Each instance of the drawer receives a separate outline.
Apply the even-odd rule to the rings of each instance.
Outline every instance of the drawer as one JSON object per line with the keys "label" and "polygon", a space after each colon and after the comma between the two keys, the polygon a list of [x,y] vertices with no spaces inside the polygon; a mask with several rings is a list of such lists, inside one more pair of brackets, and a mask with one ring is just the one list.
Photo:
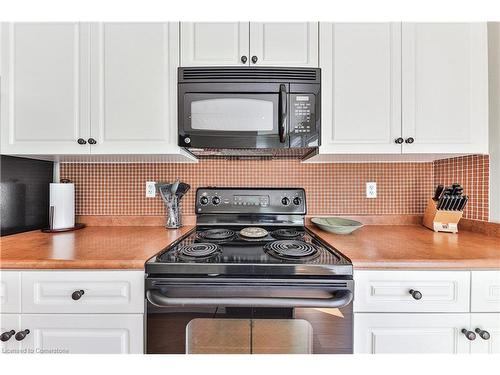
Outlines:
{"label": "drawer", "polygon": [[0,313],[17,313],[21,312],[21,272],[17,271],[0,271]]}
{"label": "drawer", "polygon": [[[31,271],[22,273],[22,313],[140,313],[144,313],[144,273],[140,271]],[[74,292],[84,291],[79,298]]]}
{"label": "drawer", "polygon": [[[470,272],[466,271],[371,271],[358,271],[354,272],[355,288],[354,311],[359,312],[469,312],[470,280]],[[410,290],[418,291],[421,295],[421,299],[416,299],[410,294]]]}
{"label": "drawer", "polygon": [[472,293],[471,308],[471,312],[500,312],[500,271],[472,271],[471,286]]}

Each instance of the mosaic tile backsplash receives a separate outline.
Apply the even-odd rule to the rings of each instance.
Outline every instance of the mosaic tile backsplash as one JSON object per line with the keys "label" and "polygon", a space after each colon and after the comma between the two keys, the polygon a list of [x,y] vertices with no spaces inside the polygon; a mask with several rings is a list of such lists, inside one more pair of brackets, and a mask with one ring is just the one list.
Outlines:
{"label": "mosaic tile backsplash", "polygon": [[434,185],[440,184],[449,185],[455,182],[461,183],[464,189],[464,194],[469,195],[470,200],[465,209],[463,217],[468,219],[488,221],[489,217],[489,157],[482,155],[466,156],[434,161]]}
{"label": "mosaic tile backsplash", "polygon": [[[184,214],[194,214],[194,194],[197,187],[204,186],[279,187],[302,187],[306,190],[309,214],[357,215],[404,214],[422,214],[437,182],[463,182],[466,193],[472,195],[465,217],[487,220],[487,201],[481,200],[485,182],[487,191],[487,158],[475,157],[473,177],[469,176],[469,160],[416,163],[350,163],[328,164],[304,164],[297,160],[280,159],[270,160],[203,160],[196,164],[61,164],[60,177],[72,180],[76,186],[76,210],[78,215],[164,215],[164,208],[160,197],[145,198],[145,181],[172,181],[177,178],[191,185],[191,189],[183,199],[182,209]],[[371,181],[377,182],[377,199],[365,198],[365,183]],[[464,162],[466,172],[453,172],[461,169]],[[477,173],[475,168],[482,168],[483,172]],[[437,176],[433,170],[440,171]]]}

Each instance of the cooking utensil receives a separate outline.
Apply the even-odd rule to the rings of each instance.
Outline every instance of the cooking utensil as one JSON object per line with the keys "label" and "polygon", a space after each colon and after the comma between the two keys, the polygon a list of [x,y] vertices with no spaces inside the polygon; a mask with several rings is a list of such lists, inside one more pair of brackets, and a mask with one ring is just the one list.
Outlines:
{"label": "cooking utensil", "polygon": [[178,198],[179,199],[180,199],[189,191],[190,187],[190,185],[186,183],[180,182],[180,183],[177,189],[176,194]]}
{"label": "cooking utensil", "polygon": [[183,190],[179,192],[179,188],[181,183],[178,179],[174,183],[170,184],[161,182],[156,184],[156,187],[159,192],[161,197],[164,202],[167,211],[166,226],[168,228],[179,228],[181,225],[180,208],[179,204],[180,200],[185,193],[189,190],[190,186],[186,184],[182,185]]}
{"label": "cooking utensil", "polygon": [[175,194],[179,186],[180,182],[181,181],[177,180],[170,186],[171,190],[171,194]]}

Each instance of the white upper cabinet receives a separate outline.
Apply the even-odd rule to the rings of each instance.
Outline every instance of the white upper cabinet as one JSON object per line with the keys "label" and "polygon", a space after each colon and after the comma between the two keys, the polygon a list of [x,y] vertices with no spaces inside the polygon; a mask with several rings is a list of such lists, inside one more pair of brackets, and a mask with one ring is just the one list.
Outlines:
{"label": "white upper cabinet", "polygon": [[285,66],[318,67],[318,22],[291,23],[223,22],[210,23],[206,22],[182,22],[181,27],[181,66]]}
{"label": "white upper cabinet", "polygon": [[487,23],[443,23],[425,24],[403,23],[402,30],[402,106],[403,128],[402,137],[407,141],[413,137],[414,143],[403,143],[403,153],[488,153],[488,77],[487,54]]}
{"label": "white upper cabinet", "polygon": [[88,144],[80,145],[78,139],[86,140],[89,136],[89,104],[88,99],[89,63],[89,30],[87,26],[76,23],[2,23],[1,30],[1,151],[5,154],[68,154],[89,153]]}
{"label": "white upper cabinet", "polygon": [[318,22],[289,23],[277,22],[273,23],[269,22],[268,23],[250,22],[250,65],[263,66],[287,66],[310,67],[318,67]]}
{"label": "white upper cabinet", "polygon": [[225,23],[217,22],[182,22],[181,27],[181,66],[207,66],[211,65],[234,66],[244,66],[249,64],[249,22],[229,22]]}
{"label": "white upper cabinet", "polygon": [[401,27],[400,23],[320,23],[320,66],[322,70],[322,138],[321,153],[401,153],[401,145],[394,141],[401,135],[401,64],[400,59]]}
{"label": "white upper cabinet", "polygon": [[92,88],[91,134],[97,143],[91,146],[91,154],[142,154],[169,153],[177,151],[177,81],[178,53],[178,23],[100,23],[91,25],[92,60],[91,64]]}

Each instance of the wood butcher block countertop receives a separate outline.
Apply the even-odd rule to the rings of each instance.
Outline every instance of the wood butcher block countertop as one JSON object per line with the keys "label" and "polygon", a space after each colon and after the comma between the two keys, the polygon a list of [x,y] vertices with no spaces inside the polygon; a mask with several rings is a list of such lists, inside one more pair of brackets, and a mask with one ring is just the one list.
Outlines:
{"label": "wood butcher block countertop", "polygon": [[[88,227],[79,231],[54,234],[46,234],[39,231],[34,231],[0,238],[0,267],[4,269],[143,269],[146,261],[192,229],[192,225],[176,230],[167,230],[162,227]],[[500,268],[500,238],[461,230],[458,234],[435,233],[419,225],[368,225],[349,235],[337,235],[325,232],[313,226],[308,228],[352,260],[356,269],[395,269],[399,268],[426,269],[459,269]]]}
{"label": "wood butcher block countertop", "polygon": [[420,225],[367,225],[348,235],[338,235],[323,231],[312,225],[307,227],[326,242],[337,249],[352,260],[355,269],[392,269],[396,268],[429,269],[466,269],[493,268],[500,269],[500,238],[467,231],[462,231],[456,234],[448,233],[436,233]]}
{"label": "wood butcher block countertop", "polygon": [[0,238],[0,268],[5,269],[144,269],[145,262],[150,258],[191,230],[194,226],[186,226],[176,230],[168,230],[162,227],[88,227],[77,231],[53,234],[43,233],[39,231],[33,231]]}

